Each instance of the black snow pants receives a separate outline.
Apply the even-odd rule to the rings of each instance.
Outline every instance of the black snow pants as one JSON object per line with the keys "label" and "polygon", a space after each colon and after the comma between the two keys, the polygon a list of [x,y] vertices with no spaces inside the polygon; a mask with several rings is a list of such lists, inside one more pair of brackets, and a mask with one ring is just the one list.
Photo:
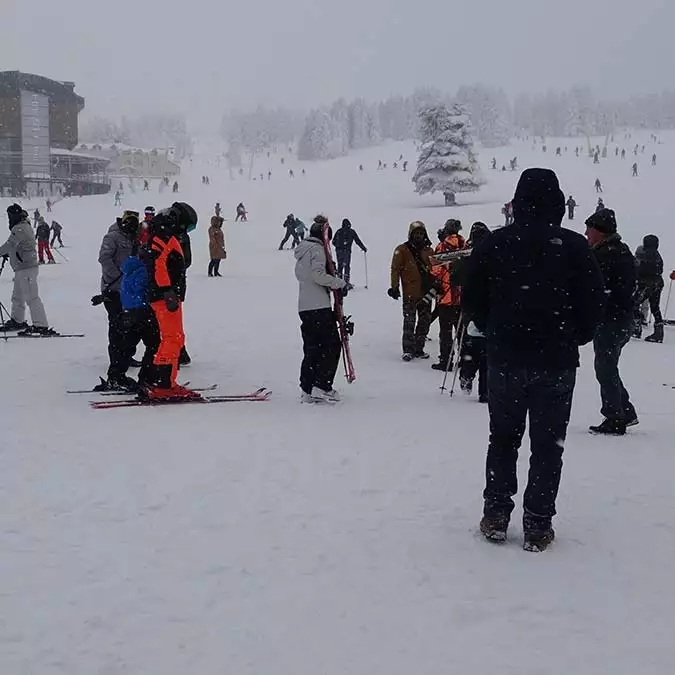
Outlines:
{"label": "black snow pants", "polygon": [[513,497],[517,492],[517,459],[529,412],[530,464],[528,483],[524,496],[525,514],[541,521],[542,526],[547,525],[556,512],[555,505],[561,477],[563,448],[570,416],[576,373],[575,369],[549,371],[529,368],[514,368],[488,363],[488,399],[490,418],[490,436],[486,465],[486,484],[484,492],[485,516],[510,515],[514,507]]}
{"label": "black snow pants", "polygon": [[347,283],[350,284],[351,262],[351,256],[352,252],[351,248],[340,248],[336,249],[337,267],[337,275]]}
{"label": "black snow pants", "polygon": [[108,379],[118,379],[126,374],[140,339],[134,331],[129,332],[127,326],[119,292],[109,292],[104,303],[105,308],[108,314],[108,350],[109,358]]}
{"label": "black snow pants", "polygon": [[334,312],[331,308],[327,308],[300,312],[304,356],[301,367],[300,378],[300,384],[303,392],[311,394],[313,386],[328,392],[332,389],[341,354],[341,344]]}
{"label": "black snow pants", "polygon": [[404,354],[420,355],[424,351],[426,340],[431,324],[431,305],[423,301],[413,300],[403,300],[403,325],[402,348]]}

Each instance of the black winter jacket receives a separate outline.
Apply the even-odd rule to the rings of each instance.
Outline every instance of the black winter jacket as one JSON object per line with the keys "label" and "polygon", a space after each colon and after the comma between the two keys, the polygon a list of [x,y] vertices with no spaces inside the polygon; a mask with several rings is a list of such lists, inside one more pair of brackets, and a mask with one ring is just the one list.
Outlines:
{"label": "black winter jacket", "polygon": [[365,251],[366,248],[353,228],[341,226],[336,232],[333,238],[333,244],[336,250],[344,251],[345,250],[351,250],[353,244],[356,243],[358,247]]}
{"label": "black winter jacket", "polygon": [[575,232],[555,225],[536,223],[524,225],[516,224],[494,231],[486,241],[472,252],[467,267],[467,281],[463,291],[463,307],[486,337],[489,363],[498,365],[556,370],[574,368],[579,366],[578,347],[591,341],[601,316],[603,300],[602,281],[599,268],[585,239]]}
{"label": "black winter jacket", "polygon": [[636,276],[636,269],[635,258],[627,245],[623,242],[618,234],[611,234],[592,248],[601,270],[605,291],[605,305],[601,323],[621,322],[632,318],[635,306]]}

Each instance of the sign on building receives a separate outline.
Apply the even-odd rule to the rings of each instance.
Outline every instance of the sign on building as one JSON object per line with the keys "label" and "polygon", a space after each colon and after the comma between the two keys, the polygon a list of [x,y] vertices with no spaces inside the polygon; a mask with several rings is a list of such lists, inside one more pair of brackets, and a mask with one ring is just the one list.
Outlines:
{"label": "sign on building", "polygon": [[20,99],[21,105],[21,121],[23,173],[24,178],[44,178],[50,176],[50,140],[49,117],[49,98],[42,94],[22,90]]}

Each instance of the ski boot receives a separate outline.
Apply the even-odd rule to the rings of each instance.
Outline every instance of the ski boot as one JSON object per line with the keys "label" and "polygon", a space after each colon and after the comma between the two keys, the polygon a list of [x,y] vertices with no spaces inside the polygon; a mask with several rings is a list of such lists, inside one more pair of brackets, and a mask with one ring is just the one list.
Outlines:
{"label": "ski boot", "polygon": [[11,318],[1,326],[0,325],[0,330],[5,331],[17,331],[24,330],[28,329],[28,325],[26,321],[18,322]]}
{"label": "ski boot", "polygon": [[151,385],[143,388],[138,391],[138,398],[145,401],[174,402],[201,400],[203,397],[198,393],[177,384],[169,388]]}
{"label": "ski boot", "polygon": [[24,337],[28,336],[51,337],[59,335],[54,329],[44,326],[29,326],[29,327],[19,332],[18,335]]}
{"label": "ski boot", "polygon": [[645,338],[645,342],[656,343],[663,343],[664,337],[664,323],[656,323],[654,326],[654,332],[650,335]]}

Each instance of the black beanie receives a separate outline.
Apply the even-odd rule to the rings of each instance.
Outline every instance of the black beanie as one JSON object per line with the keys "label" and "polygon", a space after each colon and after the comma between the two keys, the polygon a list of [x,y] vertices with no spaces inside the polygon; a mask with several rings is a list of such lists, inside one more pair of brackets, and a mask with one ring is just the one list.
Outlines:
{"label": "black beanie", "polygon": [[532,168],[524,171],[519,180],[512,203],[514,219],[517,224],[547,224],[560,225],[565,213],[565,198],[560,188],[558,178],[551,169]]}
{"label": "black beanie", "polygon": [[14,203],[7,208],[8,219],[11,226],[12,226],[22,221],[24,217],[24,211],[22,207],[18,204]]}
{"label": "black beanie", "polygon": [[610,209],[604,208],[591,215],[585,222],[586,226],[607,235],[614,234],[617,232],[617,225],[614,211]]}
{"label": "black beanie", "polygon": [[643,238],[643,246],[645,250],[651,250],[658,251],[659,245],[659,238],[655,235],[651,234],[647,235]]}

